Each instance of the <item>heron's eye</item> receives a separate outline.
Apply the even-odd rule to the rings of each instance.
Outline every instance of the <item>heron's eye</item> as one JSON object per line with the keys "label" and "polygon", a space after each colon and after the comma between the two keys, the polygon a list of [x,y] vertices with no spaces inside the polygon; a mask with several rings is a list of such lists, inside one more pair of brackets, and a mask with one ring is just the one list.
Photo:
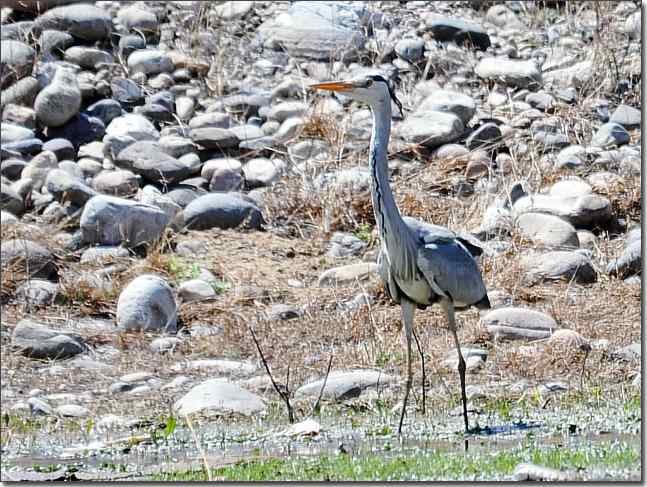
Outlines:
{"label": "heron's eye", "polygon": [[368,88],[368,87],[372,86],[373,82],[373,80],[369,79],[366,82],[365,86]]}

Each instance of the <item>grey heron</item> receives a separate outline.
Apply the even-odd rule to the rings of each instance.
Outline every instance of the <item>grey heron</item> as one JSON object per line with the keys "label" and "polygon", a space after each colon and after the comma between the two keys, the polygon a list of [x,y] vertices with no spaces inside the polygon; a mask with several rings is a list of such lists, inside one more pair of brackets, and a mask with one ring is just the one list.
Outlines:
{"label": "grey heron", "polygon": [[407,355],[407,380],[398,430],[401,434],[408,398],[412,383],[412,337],[415,310],[439,303],[445,310],[458,355],[458,363],[465,430],[469,432],[465,386],[466,365],[461,350],[456,328],[455,311],[473,306],[487,310],[490,306],[485,285],[477,263],[469,249],[475,251],[470,242],[444,227],[425,223],[409,217],[402,217],[397,207],[389,181],[387,149],[390,135],[392,114],[391,100],[403,111],[402,107],[388,82],[380,75],[369,75],[346,81],[334,81],[315,84],[310,88],[337,92],[369,105],[373,116],[373,124],[369,150],[369,165],[371,176],[371,190],[372,204],[381,242],[378,264],[379,273],[384,282],[387,293],[393,301],[400,304],[406,337]]}

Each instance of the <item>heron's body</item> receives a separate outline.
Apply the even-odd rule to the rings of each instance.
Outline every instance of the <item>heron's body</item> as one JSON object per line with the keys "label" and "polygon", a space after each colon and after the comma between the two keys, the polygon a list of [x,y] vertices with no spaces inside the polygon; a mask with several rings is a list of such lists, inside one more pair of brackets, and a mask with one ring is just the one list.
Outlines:
{"label": "heron's body", "polygon": [[485,286],[475,259],[467,248],[472,248],[471,244],[444,227],[429,224],[410,218],[402,217],[395,202],[388,178],[387,148],[390,135],[391,121],[391,99],[400,105],[386,81],[379,76],[368,76],[349,82],[333,82],[317,84],[315,88],[342,92],[370,105],[374,120],[369,152],[372,203],[381,241],[381,249],[378,260],[378,269],[390,297],[401,305],[407,341],[407,356],[408,374],[405,395],[399,428],[401,430],[412,380],[411,347],[415,307],[425,307],[438,302],[445,308],[458,352],[465,427],[468,431],[465,385],[465,366],[456,332],[454,310],[474,306],[481,308],[490,308]]}

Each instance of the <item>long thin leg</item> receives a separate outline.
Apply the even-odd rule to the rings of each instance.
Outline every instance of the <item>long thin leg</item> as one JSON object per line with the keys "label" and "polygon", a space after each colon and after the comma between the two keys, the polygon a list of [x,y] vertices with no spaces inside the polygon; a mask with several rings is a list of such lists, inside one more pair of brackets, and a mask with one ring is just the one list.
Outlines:
{"label": "long thin leg", "polygon": [[413,324],[413,320],[415,312],[415,305],[407,299],[401,299],[402,317],[405,330],[407,345],[407,379],[400,420],[398,430],[398,434],[401,434],[403,422],[405,416],[407,403],[412,383],[412,344]]}
{"label": "long thin leg", "polygon": [[445,299],[443,302],[447,313],[450,329],[453,335],[458,356],[458,368],[460,380],[463,409],[463,413],[466,433],[469,432],[469,426],[467,412],[467,400],[465,386],[465,381],[466,365],[461,350],[459,340],[457,334],[453,301],[450,299]]}
{"label": "long thin leg", "polygon": [[426,414],[426,379],[425,360],[423,351],[419,340],[417,335],[414,329],[413,333],[413,337],[421,359],[422,379],[422,415],[425,416]]}

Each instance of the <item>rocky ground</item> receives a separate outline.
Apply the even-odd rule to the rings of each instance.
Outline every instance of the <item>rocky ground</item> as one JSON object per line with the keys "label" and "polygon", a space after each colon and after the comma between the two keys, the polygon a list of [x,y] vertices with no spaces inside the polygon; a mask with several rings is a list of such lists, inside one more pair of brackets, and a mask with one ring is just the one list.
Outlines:
{"label": "rocky ground", "polygon": [[[310,83],[376,72],[389,79],[405,109],[393,122],[390,167],[397,202],[403,213],[469,235],[484,251],[479,259],[493,310],[460,312],[461,337],[467,359],[470,401],[569,392],[640,390],[641,198],[641,13],[636,2],[261,2],[96,2],[92,3],[16,1],[1,9],[1,255],[3,452],[20,458],[21,432],[11,426],[32,418],[81,421],[96,440],[155,417],[275,415],[283,406],[259,357],[251,329],[277,381],[302,418],[320,394],[329,367],[323,402],[381,398],[396,407],[405,368],[398,307],[390,304],[375,273],[378,243],[368,189],[370,180],[366,162],[371,123],[369,110],[340,96],[315,94],[306,89]],[[417,313],[417,330],[428,374],[424,385],[420,360],[416,363],[415,396],[419,407],[423,385],[431,401],[448,412],[458,404],[455,352],[440,308]]]}

